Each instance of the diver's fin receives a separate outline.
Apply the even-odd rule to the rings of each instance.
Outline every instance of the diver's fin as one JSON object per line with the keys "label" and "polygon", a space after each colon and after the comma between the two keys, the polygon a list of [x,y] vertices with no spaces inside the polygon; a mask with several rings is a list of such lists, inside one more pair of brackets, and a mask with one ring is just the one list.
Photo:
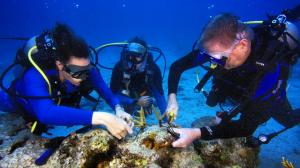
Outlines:
{"label": "diver's fin", "polygon": [[55,149],[53,148],[48,148],[39,158],[35,160],[35,164],[39,166],[42,165],[44,165],[48,160],[53,153],[54,153]]}

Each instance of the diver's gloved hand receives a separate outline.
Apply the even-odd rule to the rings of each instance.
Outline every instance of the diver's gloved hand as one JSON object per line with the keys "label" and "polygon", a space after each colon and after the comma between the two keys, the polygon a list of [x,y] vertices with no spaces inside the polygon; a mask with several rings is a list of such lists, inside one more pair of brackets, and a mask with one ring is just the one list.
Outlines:
{"label": "diver's gloved hand", "polygon": [[176,119],[178,112],[178,108],[179,110],[178,104],[176,99],[176,95],[175,93],[171,93],[168,98],[168,102],[166,110],[166,113],[170,121],[171,118],[172,120]]}
{"label": "diver's gloved hand", "polygon": [[152,97],[148,96],[143,96],[139,98],[137,102],[137,106],[138,105],[142,107],[148,107],[152,105],[154,101]]}
{"label": "diver's gloved hand", "polygon": [[125,121],[130,127],[131,128],[133,128],[134,124],[133,120],[131,115],[124,111],[124,110],[120,105],[116,105],[115,109],[116,113],[117,116]]}
{"label": "diver's gloved hand", "polygon": [[180,138],[173,142],[172,145],[174,147],[182,147],[180,148],[186,147],[192,143],[195,140],[201,137],[201,132],[199,128],[173,128],[173,131],[176,133],[180,134]]}
{"label": "diver's gloved hand", "polygon": [[123,120],[115,115],[105,112],[94,112],[92,118],[92,124],[95,125],[102,125],[106,126],[107,130],[114,136],[119,139],[121,139],[125,137],[128,133],[131,134],[132,134],[132,130],[128,124]]}

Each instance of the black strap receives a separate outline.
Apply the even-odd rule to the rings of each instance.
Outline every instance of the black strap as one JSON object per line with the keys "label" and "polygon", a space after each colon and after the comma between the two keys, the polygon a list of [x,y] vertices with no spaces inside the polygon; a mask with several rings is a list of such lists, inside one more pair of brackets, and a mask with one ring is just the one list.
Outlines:
{"label": "black strap", "polygon": [[200,81],[196,86],[194,89],[194,92],[198,93],[201,92],[202,89],[207,82],[213,75],[215,71],[213,70],[215,69],[209,69],[202,79]]}

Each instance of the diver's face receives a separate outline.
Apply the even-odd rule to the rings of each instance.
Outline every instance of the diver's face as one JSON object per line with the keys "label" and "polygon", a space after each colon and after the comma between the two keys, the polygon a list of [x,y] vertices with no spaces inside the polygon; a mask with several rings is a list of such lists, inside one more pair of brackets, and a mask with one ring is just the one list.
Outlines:
{"label": "diver's face", "polygon": [[226,62],[224,66],[225,69],[231,69],[236,68],[242,65],[247,59],[250,54],[251,50],[251,41],[250,41],[246,39],[242,39],[238,41],[236,41],[232,44],[228,46],[225,46],[216,40],[214,41],[207,41],[209,42],[205,43],[204,48],[205,48],[207,53],[212,56],[218,59],[225,57],[227,58]]}
{"label": "diver's face", "polygon": [[[56,64],[58,68],[59,72],[60,78],[62,81],[67,80],[74,85],[79,86],[82,81],[86,79],[85,78],[81,78],[82,73],[87,73],[88,69],[87,67],[90,65],[90,60],[86,58],[78,58],[74,56],[71,56],[69,61],[65,64],[63,64],[59,61],[56,61]],[[78,67],[86,70],[75,72],[70,71],[68,67]],[[80,75],[75,75],[78,74]]]}
{"label": "diver's face", "polygon": [[[137,63],[139,64],[135,64],[135,69],[139,69],[139,67],[143,64],[141,63]],[[142,60],[142,58],[138,57],[139,58],[135,58],[137,62],[141,62]]]}
{"label": "diver's face", "polygon": [[129,64],[130,63],[133,67],[131,67],[132,69],[130,70],[136,70],[140,68],[143,64],[145,57],[146,57],[145,54],[143,54],[132,52],[127,52],[126,54],[125,52],[126,62],[127,60]]}

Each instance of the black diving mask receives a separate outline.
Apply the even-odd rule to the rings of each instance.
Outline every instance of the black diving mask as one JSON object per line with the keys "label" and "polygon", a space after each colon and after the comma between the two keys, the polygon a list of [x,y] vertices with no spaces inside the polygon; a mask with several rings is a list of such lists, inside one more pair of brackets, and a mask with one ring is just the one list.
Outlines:
{"label": "black diving mask", "polygon": [[138,64],[142,63],[145,59],[145,55],[140,53],[132,52],[128,51],[124,53],[124,58],[125,56],[126,61],[130,62],[134,64]]}
{"label": "black diving mask", "polygon": [[79,79],[86,80],[88,76],[90,71],[90,70],[94,67],[90,64],[86,66],[81,66],[69,64],[70,65],[65,65],[63,70],[67,72],[69,74],[74,78]]}
{"label": "black diving mask", "polygon": [[124,66],[126,70],[128,70],[132,72],[140,72],[144,71],[146,65],[147,55],[147,48],[144,46],[138,43],[136,43],[132,42],[134,43],[129,43],[124,49],[122,53],[122,57],[123,65]]}

